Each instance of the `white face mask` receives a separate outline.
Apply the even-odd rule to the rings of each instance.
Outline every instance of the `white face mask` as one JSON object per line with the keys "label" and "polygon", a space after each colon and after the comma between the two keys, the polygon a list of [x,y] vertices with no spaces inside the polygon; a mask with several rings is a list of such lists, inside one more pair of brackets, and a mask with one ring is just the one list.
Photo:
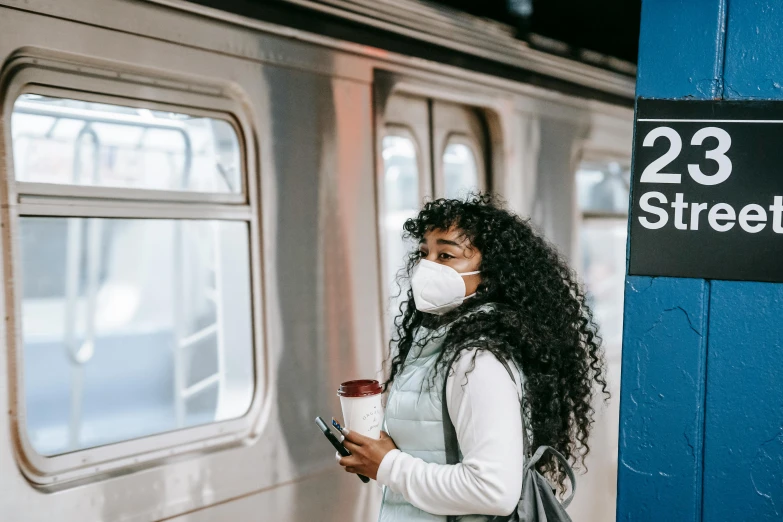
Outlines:
{"label": "white face mask", "polygon": [[415,269],[411,279],[411,283],[415,304],[418,310],[427,313],[441,315],[461,305],[464,300],[476,294],[465,296],[466,288],[463,277],[480,273],[480,271],[467,272],[461,274],[449,266],[439,264],[422,258]]}

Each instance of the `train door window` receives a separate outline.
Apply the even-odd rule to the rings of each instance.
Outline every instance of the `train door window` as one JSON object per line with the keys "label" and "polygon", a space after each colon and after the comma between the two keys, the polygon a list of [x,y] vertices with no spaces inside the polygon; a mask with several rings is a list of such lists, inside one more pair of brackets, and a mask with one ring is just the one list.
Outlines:
{"label": "train door window", "polygon": [[418,210],[421,196],[417,146],[411,134],[404,128],[391,129],[383,140],[384,178],[384,194],[386,214],[384,218],[384,232],[386,243],[386,271],[394,275],[402,266],[408,249],[401,233],[403,225],[407,219],[415,216]]}
{"label": "train door window", "polygon": [[433,146],[438,153],[434,171],[435,176],[434,181],[436,194],[447,198],[460,198],[472,193],[486,189],[487,181],[484,169],[488,155],[485,126],[480,113],[475,109],[455,104],[439,101],[432,101]]}
{"label": "train door window", "polygon": [[132,102],[120,97],[78,95],[55,88],[31,87],[14,102],[11,123],[14,180],[10,184],[18,203],[14,223],[15,274],[21,282],[16,295],[21,342],[23,435],[37,455],[64,458],[76,451],[242,417],[250,407],[255,389],[251,281],[252,201],[243,170],[243,151],[237,122],[228,114]]}
{"label": "train door window", "polygon": [[411,245],[406,243],[403,237],[403,225],[406,220],[416,215],[424,198],[432,195],[432,188],[429,102],[425,99],[399,94],[388,99],[386,109],[386,119],[382,142],[383,176],[382,192],[383,214],[380,218],[384,249],[383,274],[387,283],[386,292],[392,299],[389,307],[396,310],[402,297],[396,284],[396,276],[405,265]]}
{"label": "train door window", "polygon": [[446,198],[457,198],[467,193],[479,190],[480,184],[479,164],[473,147],[457,138],[450,141],[443,154],[444,189]]}

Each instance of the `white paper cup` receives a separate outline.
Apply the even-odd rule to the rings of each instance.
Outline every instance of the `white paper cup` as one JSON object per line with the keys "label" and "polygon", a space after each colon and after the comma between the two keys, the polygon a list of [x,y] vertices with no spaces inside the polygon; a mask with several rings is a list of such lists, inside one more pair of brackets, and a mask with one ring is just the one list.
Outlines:
{"label": "white paper cup", "polygon": [[382,395],[382,389],[378,381],[370,380],[360,380],[344,382],[337,392],[340,398],[344,424],[350,430],[375,439],[379,439],[383,418]]}

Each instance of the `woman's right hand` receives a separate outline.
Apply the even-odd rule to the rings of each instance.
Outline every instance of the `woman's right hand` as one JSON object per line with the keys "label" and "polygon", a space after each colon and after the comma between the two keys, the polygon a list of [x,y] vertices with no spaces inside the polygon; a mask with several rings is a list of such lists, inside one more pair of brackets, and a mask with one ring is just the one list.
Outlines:
{"label": "woman's right hand", "polygon": [[363,475],[372,479],[376,480],[378,470],[383,459],[390,451],[398,449],[396,445],[389,435],[383,431],[380,432],[380,439],[374,439],[343,429],[344,439],[343,441],[344,445],[352,454],[347,457],[343,457],[337,454],[339,463],[348,472]]}

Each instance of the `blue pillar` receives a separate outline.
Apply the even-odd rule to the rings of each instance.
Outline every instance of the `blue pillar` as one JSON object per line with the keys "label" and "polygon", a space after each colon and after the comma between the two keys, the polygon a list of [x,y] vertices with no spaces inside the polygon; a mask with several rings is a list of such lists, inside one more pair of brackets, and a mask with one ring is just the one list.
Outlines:
{"label": "blue pillar", "polygon": [[[783,521],[783,284],[668,278],[627,277],[626,286],[617,517],[621,521],[721,522],[738,520]],[[643,0],[637,96],[649,98],[690,99],[783,99],[783,3],[779,0]]]}
{"label": "blue pillar", "polygon": [[[667,278],[627,277],[625,296],[618,482],[617,520],[639,522],[702,522],[702,500],[705,384],[706,380],[708,306],[710,297],[710,283],[704,280]],[[722,86],[726,0],[643,0],[637,85],[637,97],[669,99],[712,99],[721,97]]]}
{"label": "blue pillar", "polygon": [[[705,422],[703,522],[715,522],[730,520],[783,521],[783,284],[713,281],[710,302],[706,415]],[[729,1],[724,74],[724,98],[729,99],[783,99],[783,3],[779,0]]]}

